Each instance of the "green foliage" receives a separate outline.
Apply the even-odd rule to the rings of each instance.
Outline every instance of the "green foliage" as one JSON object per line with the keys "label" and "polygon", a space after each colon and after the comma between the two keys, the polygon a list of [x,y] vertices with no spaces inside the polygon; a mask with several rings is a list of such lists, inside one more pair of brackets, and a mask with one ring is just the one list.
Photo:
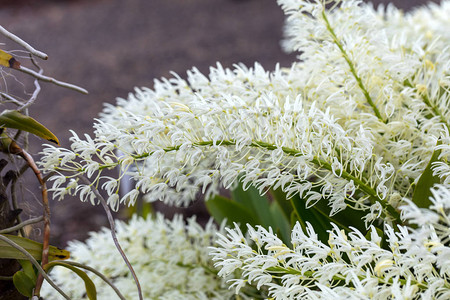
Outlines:
{"label": "green foliage", "polygon": [[49,141],[59,145],[59,141],[55,135],[43,125],[34,119],[19,112],[15,110],[4,110],[0,115],[0,127],[12,128],[28,132],[45,139]]}
{"label": "green foliage", "polygon": [[32,297],[33,291],[34,288],[36,283],[26,274],[22,271],[17,271],[13,276],[13,281],[14,285],[19,292],[23,295],[28,297]]}
{"label": "green foliage", "polygon": [[23,295],[28,297],[32,297],[33,291],[35,287],[37,278],[36,270],[34,269],[32,263],[26,260],[18,260],[22,267],[22,270],[16,272],[13,276],[13,281],[14,285],[19,292]]}
{"label": "green foliage", "polygon": [[76,267],[66,263],[59,261],[54,261],[45,265],[44,269],[47,271],[56,266],[61,266],[67,268],[78,275],[84,282],[86,290],[86,294],[89,300],[96,300],[97,298],[97,293],[95,284],[93,282],[85,272]]}
{"label": "green foliage", "polygon": [[[23,237],[5,234],[1,234],[10,240],[17,244],[23,248],[37,260],[41,260],[43,244]],[[27,258],[23,253],[0,239],[0,258],[5,259],[14,259],[23,260]],[[70,257],[70,253],[66,250],[60,249],[51,245],[49,248],[49,260],[57,260],[66,259]]]}
{"label": "green foliage", "polygon": [[[421,175],[415,187],[414,192],[412,199],[413,203],[414,203],[419,207],[424,208],[428,208],[431,204],[430,197],[432,196],[431,189],[435,184],[440,183],[440,179],[438,175],[433,175],[432,167],[434,162],[438,161],[441,150],[435,150],[432,155],[430,160],[427,166]],[[437,146],[441,145],[443,141],[439,140],[437,142]]]}
{"label": "green foliage", "polygon": [[245,191],[240,183],[231,193],[231,199],[222,196],[218,196],[205,202],[209,212],[217,222],[221,222],[227,218],[227,224],[231,225],[235,222],[239,224],[242,231],[246,232],[246,223],[253,226],[260,225],[266,228],[270,227],[286,245],[290,245],[290,231],[298,221],[304,230],[306,230],[306,222],[309,222],[314,228],[319,237],[322,242],[327,242],[329,236],[328,231],[332,229],[331,223],[334,223],[342,228],[347,232],[351,231],[349,227],[354,227],[363,232],[367,232],[364,222],[364,212],[348,207],[343,211],[337,213],[330,217],[331,209],[325,201],[320,201],[313,206],[308,208],[306,206],[306,200],[297,195],[288,200],[286,194],[279,189],[271,190],[268,196],[262,196],[256,188],[250,187]]}
{"label": "green foliage", "polygon": [[231,226],[234,222],[239,224],[242,231],[247,232],[246,223],[253,226],[260,225],[266,228],[271,227],[274,231],[286,244],[290,244],[290,235],[291,227],[289,219],[289,215],[286,211],[287,208],[282,206],[276,201],[272,201],[268,197],[260,195],[259,191],[252,186],[245,190],[240,182],[237,187],[231,192],[231,199],[221,196],[217,196],[210,200],[206,201],[206,205],[209,212],[217,222],[222,222],[222,220],[227,219],[227,224]]}
{"label": "green foliage", "polygon": [[206,206],[210,215],[213,217],[216,222],[221,223],[225,218],[227,221],[227,225],[231,225],[234,223],[238,223],[242,231],[246,233],[246,224],[256,225],[257,221],[253,211],[251,210],[243,204],[237,202],[233,199],[231,199],[218,195],[211,199],[206,202]]}

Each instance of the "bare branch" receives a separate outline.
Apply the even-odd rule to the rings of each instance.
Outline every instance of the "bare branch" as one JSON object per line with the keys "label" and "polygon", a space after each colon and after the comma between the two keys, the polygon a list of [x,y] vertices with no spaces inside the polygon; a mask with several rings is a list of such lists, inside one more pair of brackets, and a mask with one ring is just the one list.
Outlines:
{"label": "bare branch", "polygon": [[[36,164],[32,156],[18,145],[14,140],[10,140],[8,148],[9,153],[22,157],[29,166],[33,171],[38,180],[41,185],[42,202],[44,209],[43,217],[44,219],[44,228],[43,245],[41,263],[43,267],[48,263],[49,243],[50,233],[50,210],[48,200],[48,195],[46,185],[41,173]],[[43,281],[43,275],[39,274],[36,282],[36,286],[34,291],[34,295],[39,295],[40,291]]]}
{"label": "bare branch", "polygon": [[0,96],[2,96],[4,98],[17,105],[20,106],[24,105],[24,103],[22,101],[18,100],[6,93],[2,92],[0,92]]}
{"label": "bare branch", "polygon": [[23,47],[32,54],[44,60],[48,60],[48,55],[45,53],[35,49],[30,45],[17,36],[11,33],[4,28],[5,27],[0,26],[0,33],[9,39],[22,46]]}
{"label": "bare branch", "polygon": [[74,90],[84,94],[88,94],[88,91],[83,88],[80,87],[73,84],[68,83],[60,81],[48,76],[42,75],[35,71],[31,69],[21,66],[21,67],[16,70],[18,70],[30,75],[37,79],[45,82],[49,82],[59,86]]}
{"label": "bare branch", "polygon": [[41,88],[37,79],[34,81],[35,89],[32,95],[25,104],[22,105],[18,110],[18,111],[22,111],[26,109],[34,103],[41,89]]}
{"label": "bare branch", "polygon": [[[41,89],[40,85],[37,79],[34,81],[35,89],[33,93],[26,103],[21,106],[18,110],[21,111],[25,110],[34,103]],[[30,54],[29,56],[31,61],[35,67],[39,70],[38,73],[42,75],[43,74],[43,70],[38,64],[34,58],[33,55]]]}
{"label": "bare branch", "polygon": [[[16,175],[12,180],[10,187],[11,199],[12,205],[14,210],[16,210],[19,208],[17,199],[16,190],[16,185],[18,180],[24,173],[29,167],[29,166],[26,162],[18,172],[16,172]],[[20,214],[16,216],[16,220],[19,224],[23,222],[22,221],[21,219]],[[24,232],[23,228],[20,228],[20,232],[22,236],[25,236],[25,232]]]}
{"label": "bare branch", "polygon": [[87,185],[90,186],[91,189],[98,198],[102,205],[107,215],[111,230],[111,234],[115,245],[129,269],[133,277],[137,287],[140,300],[143,300],[142,290],[138,279],[136,275],[132,266],[127,258],[118,241],[116,234],[115,223],[109,207],[107,203],[103,197],[98,191],[96,187],[92,186],[90,181],[83,175],[79,174],[77,177]]}
{"label": "bare branch", "polygon": [[118,297],[122,300],[126,300],[126,298],[121,294],[119,290],[107,277],[97,270],[93,268],[83,264],[77,262],[64,260],[65,261],[52,261],[55,262],[61,262],[78,267],[85,269],[93,273],[99,277],[109,285],[116,293]]}
{"label": "bare branch", "polygon": [[28,225],[40,222],[44,220],[44,218],[43,216],[39,216],[39,217],[34,218],[21,222],[21,223],[11,227],[1,230],[0,229],[0,234],[5,234],[13,232],[22,228]]}

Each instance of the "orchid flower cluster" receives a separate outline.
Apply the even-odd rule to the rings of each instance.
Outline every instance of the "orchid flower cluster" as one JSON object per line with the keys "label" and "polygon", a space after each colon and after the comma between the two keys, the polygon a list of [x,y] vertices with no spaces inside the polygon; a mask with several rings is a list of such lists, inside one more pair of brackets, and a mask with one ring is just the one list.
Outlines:
{"label": "orchid flower cluster", "polygon": [[[117,221],[117,234],[123,248],[139,276],[142,286],[145,299],[229,299],[234,295],[234,291],[229,290],[225,280],[219,277],[208,255],[212,240],[216,239],[216,232],[224,233],[223,226],[219,228],[209,221],[203,229],[193,217],[184,222],[181,215],[176,216],[171,221],[164,219],[163,215],[157,214],[155,219],[145,219],[135,216],[127,223]],[[76,261],[90,266],[112,280],[125,299],[138,299],[137,292],[127,266],[117,256],[117,250],[113,244],[109,230],[105,228],[99,232],[92,232],[87,240],[83,243],[77,241],[69,243],[72,258]],[[72,299],[83,299],[85,291],[82,287],[83,283],[74,273],[65,268],[55,268],[52,274],[56,282],[64,288]],[[99,278],[93,278],[100,299],[116,299],[116,293]],[[43,296],[47,299],[57,299],[54,292],[48,285]]]}
{"label": "orchid flower cluster", "polygon": [[[202,192],[213,217],[218,221],[228,218],[228,225],[213,239],[210,224],[204,231],[196,229],[209,243],[188,242],[186,253],[195,252],[198,260],[188,263],[195,274],[202,278],[199,294],[187,295],[191,285],[171,273],[189,274],[186,264],[170,243],[179,243],[172,231],[182,232],[181,220],[163,221],[161,216],[146,221],[133,218],[128,226],[120,222],[121,234],[149,291],[148,299],[160,299],[159,289],[172,288],[174,293],[185,292],[164,299],[231,299],[266,299],[419,299],[450,299],[450,56],[450,1],[446,0],[404,13],[390,5],[376,9],[371,5],[355,0],[330,1],[318,0],[278,0],[287,17],[283,48],[299,53],[298,60],[289,68],[276,67],[274,71],[266,71],[259,63],[250,68],[240,64],[229,70],[218,64],[207,77],[195,68],[187,72],[186,80],[175,74],[169,79],[155,80],[154,87],[137,89],[126,99],[118,99],[117,105],[108,105],[94,125],[95,137],[72,135],[71,150],[49,146],[44,150],[41,167],[52,175],[54,197],[61,200],[68,193],[95,204],[99,190],[108,196],[107,202],[116,211],[121,204],[132,205],[141,194],[148,201],[163,201],[169,205],[188,206]],[[113,264],[103,231],[92,236],[85,244],[77,243],[70,246],[78,259],[106,268],[125,291],[133,284],[125,270],[108,268]],[[256,205],[252,212],[243,208],[249,190],[269,195],[268,206]],[[241,189],[244,200],[233,202],[218,195],[224,189]],[[256,222],[257,214],[272,213],[271,222]],[[114,178],[103,173],[112,169],[120,170],[120,175]],[[123,191],[123,182],[134,181],[134,188]],[[235,214],[244,211],[251,217],[236,219]],[[190,221],[183,234],[199,226]],[[282,234],[281,224],[288,224],[288,234]],[[62,284],[69,289],[77,288],[65,280]],[[236,209],[226,211],[216,212],[228,205]],[[90,179],[88,185],[81,177]]]}

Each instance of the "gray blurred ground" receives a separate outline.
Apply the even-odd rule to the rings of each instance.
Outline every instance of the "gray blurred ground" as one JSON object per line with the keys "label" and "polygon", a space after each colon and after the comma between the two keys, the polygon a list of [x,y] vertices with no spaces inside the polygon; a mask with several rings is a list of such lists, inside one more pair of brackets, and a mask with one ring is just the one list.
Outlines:
{"label": "gray blurred ground", "polygon": [[[168,77],[171,70],[183,76],[187,70],[194,66],[207,73],[208,67],[220,61],[226,68],[240,62],[251,66],[256,60],[269,70],[278,62],[283,66],[288,66],[296,57],[282,52],[278,43],[282,37],[283,15],[275,0],[86,0],[71,1],[1,0],[0,24],[50,56],[49,60],[41,63],[45,73],[64,81],[71,82],[86,88],[89,92],[87,96],[47,84],[42,84],[43,90],[30,113],[53,131],[59,138],[63,147],[69,147],[70,128],[80,134],[92,132],[92,124],[105,102],[115,103],[115,97],[124,97],[136,87],[152,87],[153,78]],[[67,199],[62,202],[52,202],[52,238],[55,243],[62,245],[69,239],[85,239],[87,231],[106,225],[106,217],[99,207],[94,208],[88,203],[82,203],[75,199]],[[394,1],[373,1],[386,3],[391,2],[404,9],[427,2],[419,0],[398,0]],[[32,153],[38,154],[41,141],[32,137]],[[40,209],[30,208],[27,213],[34,215],[40,214]],[[27,197],[35,204],[40,201],[26,193]]]}

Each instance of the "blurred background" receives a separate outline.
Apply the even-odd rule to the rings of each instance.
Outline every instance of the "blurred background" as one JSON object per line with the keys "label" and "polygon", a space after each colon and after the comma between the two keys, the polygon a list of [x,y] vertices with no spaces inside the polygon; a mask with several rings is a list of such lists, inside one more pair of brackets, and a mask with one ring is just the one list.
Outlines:
{"label": "blurred background", "polygon": [[[170,77],[170,70],[184,77],[188,69],[195,66],[205,73],[218,62],[227,67],[240,62],[250,66],[257,61],[270,71],[277,63],[288,67],[296,56],[283,53],[280,47],[284,17],[275,0],[55,0],[1,0],[0,5],[0,25],[49,55],[49,60],[39,62],[47,75],[81,86],[89,91],[89,95],[84,95],[46,83],[41,83],[42,91],[29,113],[57,135],[63,147],[69,147],[70,128],[80,135],[92,132],[93,118],[97,117],[105,102],[114,104],[116,97],[126,98],[134,87],[153,87],[153,78]],[[102,209],[74,199],[66,199],[61,202],[51,201],[52,221],[52,243],[61,246],[71,239],[85,239],[87,232],[107,225],[107,219]],[[27,202],[24,217],[41,215],[40,200],[31,186],[25,186],[23,196]],[[392,3],[405,10],[428,2],[424,0],[399,0],[387,1],[373,0],[374,5]],[[37,157],[43,141],[31,136],[30,152]],[[200,202],[187,210],[188,214],[202,210]],[[0,42],[6,43],[4,50],[12,50],[6,40],[0,36]]]}

